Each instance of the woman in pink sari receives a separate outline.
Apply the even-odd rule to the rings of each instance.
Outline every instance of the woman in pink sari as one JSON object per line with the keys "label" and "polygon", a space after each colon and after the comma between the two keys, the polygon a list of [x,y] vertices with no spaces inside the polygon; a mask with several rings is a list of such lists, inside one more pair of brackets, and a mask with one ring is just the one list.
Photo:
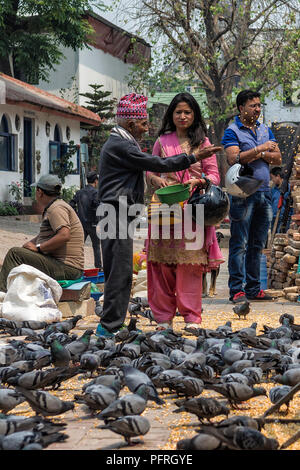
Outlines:
{"label": "woman in pink sari", "polygon": [[[201,249],[186,250],[186,236],[176,240],[172,231],[169,239],[152,239],[151,234],[151,228],[149,224],[149,234],[147,242],[147,269],[148,299],[149,305],[158,324],[158,329],[172,328],[172,322],[177,310],[184,318],[185,326],[190,332],[199,327],[201,322],[202,300],[202,282],[203,272],[207,272],[212,268],[219,266],[224,260],[217,241],[214,227],[206,227],[204,233],[204,243]],[[165,114],[159,136],[153,147],[153,154],[167,157],[172,155],[184,153],[192,153],[197,147],[204,148],[211,145],[207,136],[207,132],[198,103],[189,93],[180,93],[174,97]],[[154,189],[181,182],[190,184],[191,191],[197,186],[205,187],[207,183],[203,177],[204,174],[213,184],[219,184],[219,174],[215,154],[193,165],[188,170],[165,174],[147,173],[147,181]]]}

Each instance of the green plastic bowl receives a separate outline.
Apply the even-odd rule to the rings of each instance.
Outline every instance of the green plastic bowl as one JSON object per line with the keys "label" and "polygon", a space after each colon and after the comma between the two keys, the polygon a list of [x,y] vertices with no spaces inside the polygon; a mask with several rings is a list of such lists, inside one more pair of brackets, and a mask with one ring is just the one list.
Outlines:
{"label": "green plastic bowl", "polygon": [[155,191],[161,203],[165,203],[169,205],[180,202],[185,201],[190,197],[189,186],[190,185],[182,184],[174,184],[176,185],[172,185],[165,187],[161,188]]}

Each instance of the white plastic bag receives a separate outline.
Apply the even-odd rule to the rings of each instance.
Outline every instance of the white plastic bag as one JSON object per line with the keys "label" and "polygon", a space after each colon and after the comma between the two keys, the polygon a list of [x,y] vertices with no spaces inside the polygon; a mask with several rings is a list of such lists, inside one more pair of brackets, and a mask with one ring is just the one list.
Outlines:
{"label": "white plastic bag", "polygon": [[140,270],[136,276],[136,280],[134,286],[132,290],[132,296],[135,297],[143,297],[147,298],[148,297],[147,286],[147,271],[145,268],[144,270]]}
{"label": "white plastic bag", "polygon": [[23,264],[11,270],[7,279],[7,291],[2,306],[2,317],[15,321],[23,321],[27,320],[44,321],[49,323],[62,320],[62,314],[57,306],[62,294],[62,289],[58,282],[44,273],[29,265]]}

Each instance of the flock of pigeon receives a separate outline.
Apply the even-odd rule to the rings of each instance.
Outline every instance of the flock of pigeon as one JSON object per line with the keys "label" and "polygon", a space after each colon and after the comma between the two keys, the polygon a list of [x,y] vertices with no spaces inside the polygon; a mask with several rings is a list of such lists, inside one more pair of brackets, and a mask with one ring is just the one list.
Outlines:
{"label": "flock of pigeon", "polygon": [[[284,314],[279,317],[279,327],[264,326],[262,331],[258,333],[256,322],[249,327],[233,331],[230,321],[214,329],[198,328],[193,340],[171,330],[141,332],[137,327],[138,317],[142,315],[153,322],[153,317],[145,299],[134,298],[129,305],[130,320],[126,328],[121,329],[113,338],[95,337],[93,329],[88,329],[80,336],[72,333],[81,315],[51,325],[37,321],[14,322],[0,317],[0,331],[2,338],[6,335],[26,337],[19,340],[13,338],[0,344],[0,450],[40,450],[55,442],[61,442],[67,440],[66,424],[54,422],[50,419],[74,408],[75,404],[84,405],[88,413],[99,420],[99,429],[108,429],[125,438],[124,446],[136,444],[133,438],[147,434],[150,428],[150,421],[142,414],[152,400],[160,406],[175,395],[175,413],[188,412],[198,418],[194,437],[177,441],[177,450],[276,450],[280,448],[278,440],[263,435],[262,430],[266,422],[266,416],[254,418],[244,415],[228,417],[231,411],[258,396],[267,396],[271,406],[277,403],[285,404],[287,410],[300,381],[300,326],[295,324],[293,315]],[[64,381],[83,373],[88,380],[72,401],[64,401],[50,391],[59,389]],[[35,413],[33,418],[13,414],[14,407],[26,401]],[[274,385],[268,392],[259,384],[273,381]],[[214,398],[200,396],[204,390],[215,391]],[[128,387],[129,393],[120,393],[124,387]],[[211,420],[220,416],[224,417],[221,421]]]}

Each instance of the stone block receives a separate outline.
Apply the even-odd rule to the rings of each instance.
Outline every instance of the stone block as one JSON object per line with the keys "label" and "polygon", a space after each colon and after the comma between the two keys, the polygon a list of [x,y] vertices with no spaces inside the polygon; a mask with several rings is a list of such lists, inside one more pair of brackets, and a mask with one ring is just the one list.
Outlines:
{"label": "stone block", "polygon": [[59,309],[62,313],[63,318],[72,317],[78,315],[82,315],[82,317],[91,316],[89,315],[94,315],[95,311],[95,302],[93,298],[89,298],[91,299],[80,301],[82,302],[68,301],[60,302],[58,303],[58,307]]}
{"label": "stone block", "polygon": [[297,302],[299,294],[297,293],[290,293],[286,295],[287,300],[294,302]]}

